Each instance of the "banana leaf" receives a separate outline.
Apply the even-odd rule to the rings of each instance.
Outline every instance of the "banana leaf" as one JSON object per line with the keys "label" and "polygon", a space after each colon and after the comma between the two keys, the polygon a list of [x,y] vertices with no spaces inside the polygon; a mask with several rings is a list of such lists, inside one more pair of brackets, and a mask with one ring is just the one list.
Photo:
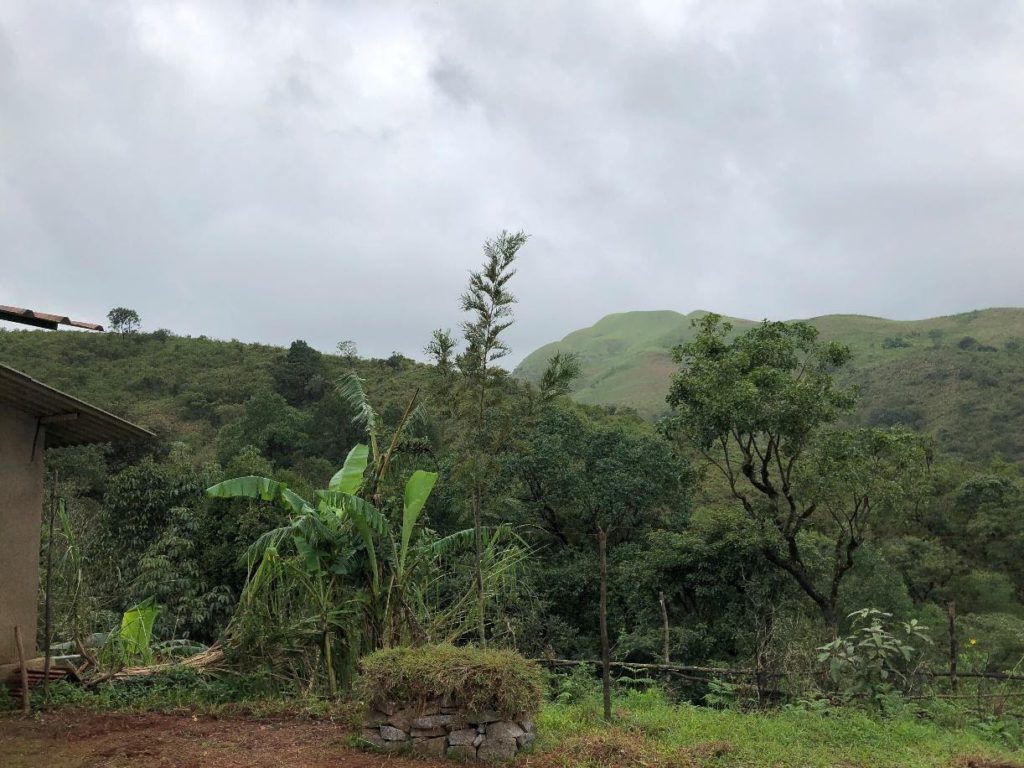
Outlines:
{"label": "banana leaf", "polygon": [[404,573],[407,555],[412,534],[421,512],[437,480],[438,474],[417,469],[407,481],[405,489],[401,549],[399,559],[399,572]]}
{"label": "banana leaf", "polygon": [[243,497],[278,502],[297,514],[313,512],[311,505],[299,496],[287,488],[285,484],[265,477],[255,476],[246,476],[225,480],[206,489],[206,495],[216,498],[232,498]]}
{"label": "banana leaf", "polygon": [[368,463],[369,447],[364,444],[357,444],[350,451],[342,467],[331,479],[329,483],[329,490],[349,494],[355,494],[363,483],[363,476]]}
{"label": "banana leaf", "polygon": [[147,664],[151,662],[153,658],[151,644],[153,626],[160,610],[153,597],[150,597],[131,608],[123,614],[119,634],[123,649],[126,663],[140,657]]}

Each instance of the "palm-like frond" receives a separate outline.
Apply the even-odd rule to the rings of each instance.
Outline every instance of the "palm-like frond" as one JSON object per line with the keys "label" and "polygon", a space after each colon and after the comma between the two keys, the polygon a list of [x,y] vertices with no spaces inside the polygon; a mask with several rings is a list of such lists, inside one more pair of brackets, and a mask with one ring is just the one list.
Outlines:
{"label": "palm-like frond", "polygon": [[338,532],[336,520],[332,522],[329,517],[317,515],[310,510],[310,514],[305,514],[296,517],[283,526],[264,532],[246,549],[244,557],[250,567],[261,560],[269,549],[281,550],[289,540],[299,535],[313,546],[317,546],[321,542],[334,537]]}
{"label": "palm-like frond", "polygon": [[[532,554],[530,547],[512,526],[503,524],[495,527],[482,529],[481,575],[484,587],[484,600],[485,604],[514,589],[519,577]],[[467,589],[455,600],[443,606],[436,606],[430,616],[430,633],[432,637],[452,642],[476,631],[480,621],[480,601],[475,590]],[[434,561],[474,552],[473,529],[463,529],[434,542],[427,548]],[[450,577],[451,571],[445,568],[437,578],[438,583]]]}
{"label": "palm-like frond", "polygon": [[374,456],[378,455],[377,439],[379,431],[379,416],[369,402],[364,386],[365,381],[353,372],[349,372],[340,377],[337,383],[337,391],[342,397],[356,412],[351,421],[364,430],[370,440]]}
{"label": "palm-like frond", "polygon": [[289,489],[286,484],[261,476],[246,476],[229,479],[214,485],[206,489],[206,494],[211,497],[218,498],[250,498],[279,503],[296,514],[306,514],[312,511],[312,507],[309,503]]}

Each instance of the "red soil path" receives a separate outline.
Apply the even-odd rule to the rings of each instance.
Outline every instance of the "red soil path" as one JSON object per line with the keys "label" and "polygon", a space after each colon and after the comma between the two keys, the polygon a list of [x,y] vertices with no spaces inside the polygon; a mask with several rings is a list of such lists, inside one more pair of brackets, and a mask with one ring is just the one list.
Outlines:
{"label": "red soil path", "polygon": [[0,715],[0,765],[4,768],[229,768],[435,768],[451,768],[452,763],[369,753],[347,746],[348,731],[336,723],[289,719],[263,720],[177,715],[62,712],[25,718],[19,715]]}
{"label": "red soil path", "polygon": [[[348,731],[337,723],[304,719],[200,716],[151,714],[94,713],[64,711],[25,718],[15,714],[0,714],[0,768],[453,768],[458,762],[384,755],[364,751],[348,746]],[[586,752],[591,764],[634,768],[647,763],[617,748],[610,754],[601,754],[601,740]],[[547,768],[570,765],[581,755],[570,753],[533,755],[518,760],[517,768]],[[685,758],[656,764],[677,767],[702,765],[719,752],[705,748],[691,751]],[[1019,764],[966,758],[953,764],[950,768],[1024,768]]]}

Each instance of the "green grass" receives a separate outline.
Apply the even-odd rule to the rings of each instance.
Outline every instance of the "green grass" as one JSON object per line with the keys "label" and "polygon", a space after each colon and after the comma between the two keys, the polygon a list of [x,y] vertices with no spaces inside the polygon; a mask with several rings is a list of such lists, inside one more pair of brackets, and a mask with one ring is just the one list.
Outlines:
{"label": "green grass", "polygon": [[[829,315],[808,320],[820,331],[822,340],[836,340],[851,346],[853,361],[843,380],[861,387],[862,396],[853,420],[860,425],[885,425],[898,421],[936,436],[942,450],[983,462],[996,455],[1024,462],[1024,410],[1018,394],[1024,385],[1024,309],[991,309],[918,321],[897,321],[854,315]],[[691,321],[704,312],[683,315],[668,311],[616,313],[528,355],[514,372],[520,378],[537,381],[549,357],[556,351],[577,353],[583,369],[572,397],[585,404],[631,406],[644,416],[654,417],[667,412],[665,397],[677,367],[671,358],[671,348],[692,338]],[[754,322],[730,317],[736,333],[752,327]],[[960,347],[965,338],[977,343]]]}
{"label": "green grass", "polygon": [[544,690],[544,677],[538,666],[511,650],[482,649],[441,644],[409,648],[395,648],[374,652],[360,660],[360,677],[356,687],[357,696],[368,702],[396,701],[403,703],[424,702],[431,699],[447,699],[472,712],[495,710],[508,717],[536,712],[540,705]]}
{"label": "green grass", "polygon": [[[600,697],[590,684],[569,701],[544,703],[536,717],[538,743],[522,764],[537,768],[742,768],[967,768],[968,758],[993,760],[992,766],[1024,766],[1024,756],[1016,723],[979,720],[967,710],[933,703],[883,719],[852,708],[818,707],[749,712],[670,703],[658,689],[622,692],[613,699],[614,723],[609,727],[602,722]],[[50,710],[82,710],[98,712],[195,714],[242,717],[294,717],[333,721],[344,727],[356,728],[363,708],[355,699],[330,701],[280,689],[266,675],[204,675],[191,670],[173,670],[167,673],[85,689],[59,681],[51,687]],[[38,710],[41,700],[38,690],[34,702]]]}
{"label": "green grass", "polygon": [[941,725],[910,713],[889,719],[880,719],[856,710],[831,708],[820,711],[792,709],[748,713],[669,703],[659,691],[631,692],[614,700],[615,724],[610,730],[600,720],[600,699],[594,694],[575,704],[548,704],[537,717],[539,766],[646,765],[650,768],[677,766],[724,766],[799,768],[846,766],[917,768],[958,765],[969,756],[1014,761],[1024,760],[1024,753],[978,727]]}

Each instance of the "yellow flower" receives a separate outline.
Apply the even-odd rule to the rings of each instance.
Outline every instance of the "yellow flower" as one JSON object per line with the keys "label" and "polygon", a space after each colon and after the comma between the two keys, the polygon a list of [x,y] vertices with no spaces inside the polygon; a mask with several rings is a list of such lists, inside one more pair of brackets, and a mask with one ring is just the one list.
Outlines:
{"label": "yellow flower", "polygon": [[969,641],[969,645],[973,646],[977,644],[977,642],[976,638],[970,638]]}

